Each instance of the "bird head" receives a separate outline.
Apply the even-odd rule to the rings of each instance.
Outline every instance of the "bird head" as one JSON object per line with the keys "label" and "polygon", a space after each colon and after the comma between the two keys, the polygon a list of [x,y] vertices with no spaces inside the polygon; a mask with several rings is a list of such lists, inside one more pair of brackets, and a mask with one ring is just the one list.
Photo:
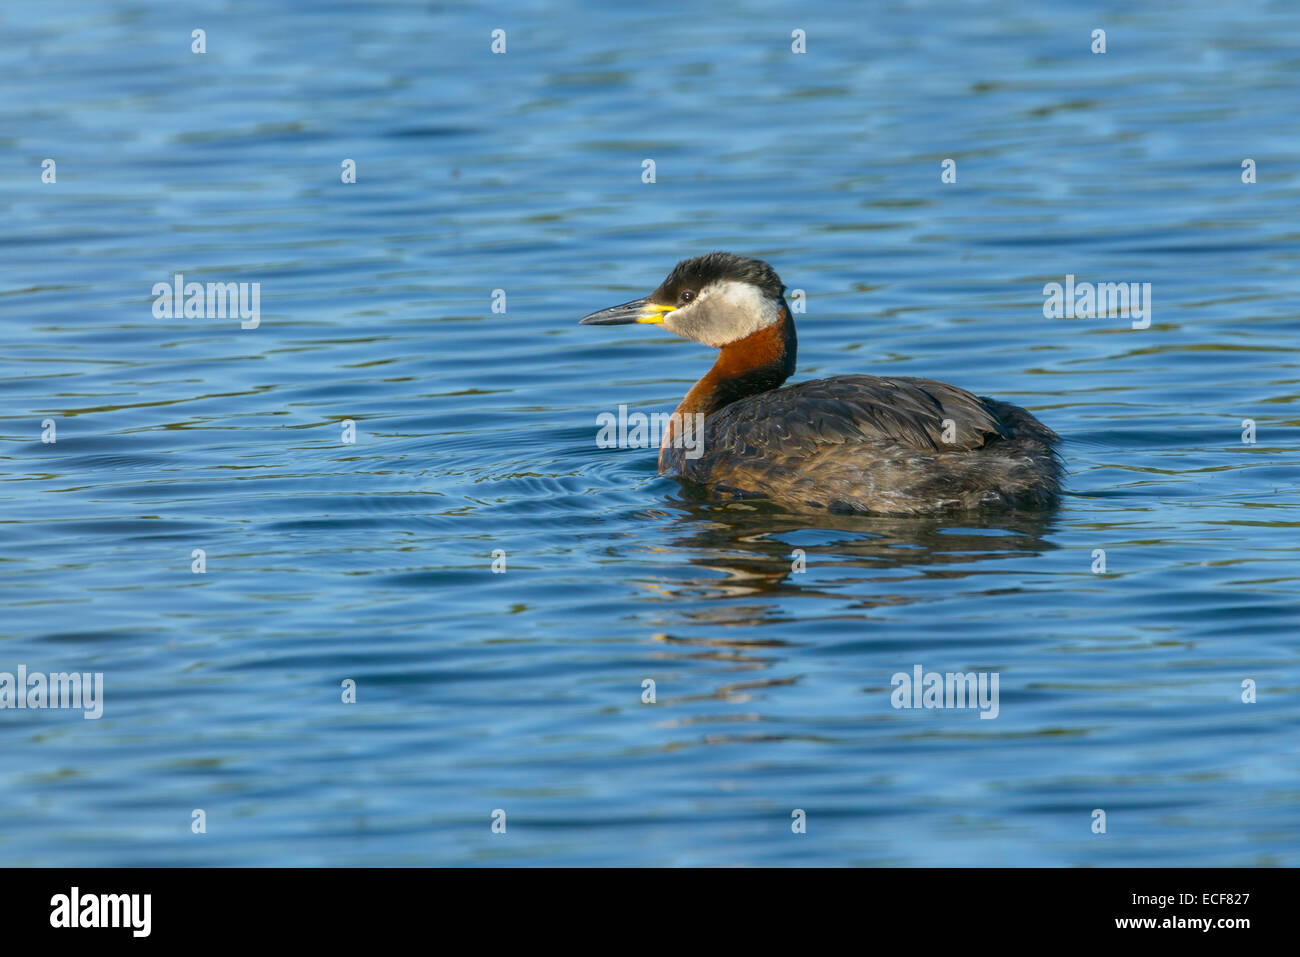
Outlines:
{"label": "bird head", "polygon": [[660,325],[675,334],[718,349],[737,342],[767,327],[781,324],[789,318],[789,309],[783,297],[784,286],[771,266],[760,260],[736,256],[725,252],[714,252],[679,262],[658,287],[648,296],[595,312],[581,319],[580,324],[603,325],[638,323]]}

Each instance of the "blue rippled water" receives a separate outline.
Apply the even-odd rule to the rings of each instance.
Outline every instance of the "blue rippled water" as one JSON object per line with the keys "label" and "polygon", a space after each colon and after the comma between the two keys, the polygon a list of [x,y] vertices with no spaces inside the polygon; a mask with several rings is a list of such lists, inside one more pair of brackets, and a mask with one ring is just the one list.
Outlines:
{"label": "blue rippled water", "polygon": [[[186,865],[598,864],[603,865],[1300,865],[1300,487],[1300,316],[1299,9],[1293,4],[777,4],[104,3],[48,1],[2,8],[0,32],[0,671],[103,673],[103,717],[67,710],[0,709],[0,856],[7,864]],[[642,327],[578,328],[578,316],[650,291],[678,258],[718,248],[767,259],[805,298],[797,379],[858,372],[934,377],[1024,405],[1063,435],[1070,492],[1051,515],[969,519],[811,518],[696,502],[656,472],[654,450],[598,448],[595,416],[609,410],[668,411],[712,360],[706,349]],[[1000,712],[894,709],[890,676],[915,668],[999,674]],[[1043,285],[1065,279],[1151,283],[1152,320],[1045,318]],[[154,284],[188,281],[260,283],[260,322],[154,316]]]}

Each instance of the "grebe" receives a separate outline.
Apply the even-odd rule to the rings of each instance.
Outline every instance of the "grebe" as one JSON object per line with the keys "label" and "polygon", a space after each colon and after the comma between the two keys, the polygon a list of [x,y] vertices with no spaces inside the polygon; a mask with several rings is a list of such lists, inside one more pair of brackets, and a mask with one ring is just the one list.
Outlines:
{"label": "grebe", "polygon": [[[721,499],[766,499],[792,511],[822,510],[902,514],[970,510],[986,506],[1029,508],[1050,506],[1060,491],[1061,467],[1054,448],[1060,437],[1022,408],[929,379],[846,375],[780,387],[795,370],[797,344],[794,324],[779,277],[768,263],[719,251],[679,262],[653,294],[588,315],[579,322],[591,325],[651,323],[721,351],[714,365],[686,394],[664,433],[658,469]],[[703,414],[702,454],[691,458],[673,437],[683,415]]]}

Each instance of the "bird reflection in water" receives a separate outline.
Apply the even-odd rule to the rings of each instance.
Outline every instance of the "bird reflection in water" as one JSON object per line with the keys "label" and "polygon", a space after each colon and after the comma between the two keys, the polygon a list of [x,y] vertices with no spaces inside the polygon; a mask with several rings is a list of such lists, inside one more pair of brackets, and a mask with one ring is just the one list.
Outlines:
{"label": "bird reflection in water", "polygon": [[[653,638],[660,660],[720,664],[730,677],[711,691],[701,691],[697,681],[685,695],[661,694],[658,704],[695,706],[696,715],[673,714],[668,726],[762,721],[758,712],[721,713],[697,706],[709,700],[740,704],[761,698],[765,690],[799,684],[799,674],[753,675],[781,664],[797,665],[798,648],[817,641],[791,632],[807,633],[809,623],[834,620],[837,634],[857,630],[865,641],[884,610],[926,600],[939,592],[928,581],[940,585],[943,600],[952,600],[958,587],[983,596],[1007,592],[1005,576],[996,576],[997,586],[986,588],[973,579],[993,573],[991,565],[1033,558],[1056,547],[1047,539],[1055,520],[1051,512],[1001,512],[946,517],[789,514],[766,503],[707,503],[676,495],[668,501],[671,508],[644,514],[658,522],[671,515],[677,531],[668,530],[654,552],[673,573],[637,585],[664,603]],[[819,618],[803,611],[796,617],[782,608],[785,601],[818,598],[829,611]],[[798,548],[808,571],[796,572]],[[743,735],[744,739],[768,739],[768,735]]]}
{"label": "bird reflection in water", "polygon": [[[861,609],[916,601],[919,596],[882,592],[877,586],[915,579],[961,579],[989,571],[986,563],[1035,556],[1055,547],[1046,538],[1055,521],[1053,513],[1043,511],[975,513],[958,516],[864,516],[848,514],[789,514],[765,503],[703,503],[680,497],[672,501],[681,530],[670,542],[686,563],[703,571],[699,576],[675,577],[660,583],[664,595],[676,601],[713,598],[816,596],[843,602],[848,596]],[[768,618],[738,615],[736,605],[716,605],[698,609],[703,621],[741,625],[762,625]],[[824,571],[829,564],[838,572],[833,578],[796,572],[795,548],[801,550],[806,568]]]}

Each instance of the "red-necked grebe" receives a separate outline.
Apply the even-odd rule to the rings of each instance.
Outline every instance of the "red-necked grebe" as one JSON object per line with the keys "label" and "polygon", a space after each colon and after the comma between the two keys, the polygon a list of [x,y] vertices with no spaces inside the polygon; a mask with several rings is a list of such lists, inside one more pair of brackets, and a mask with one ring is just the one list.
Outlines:
{"label": "red-necked grebe", "polygon": [[887,513],[929,513],[985,507],[1042,507],[1053,503],[1060,489],[1061,467],[1054,449],[1059,437],[1022,408],[930,379],[847,375],[780,387],[796,368],[796,333],[782,282],[768,263],[719,252],[681,261],[651,295],[585,316],[583,324],[652,323],[721,351],[712,369],[691,388],[676,410],[674,428],[683,415],[702,413],[705,431],[699,453],[691,457],[666,429],[659,455],[659,472],[671,474],[717,498],[766,499],[794,511],[824,510]]}

